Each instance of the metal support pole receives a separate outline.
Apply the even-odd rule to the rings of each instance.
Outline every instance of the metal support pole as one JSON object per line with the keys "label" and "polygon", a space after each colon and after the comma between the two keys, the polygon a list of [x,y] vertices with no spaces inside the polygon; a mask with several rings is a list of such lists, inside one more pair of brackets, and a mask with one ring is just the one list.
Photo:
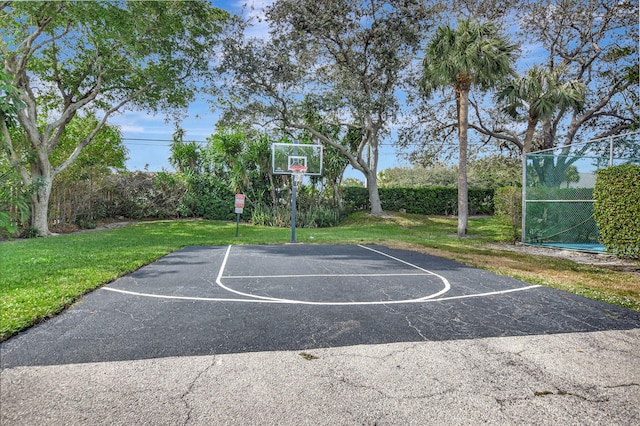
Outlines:
{"label": "metal support pole", "polygon": [[295,229],[296,227],[296,207],[297,187],[296,178],[292,173],[291,177],[292,181],[292,201],[291,224],[291,243],[296,243]]}
{"label": "metal support pole", "polygon": [[612,167],[613,165],[614,153],[613,155],[614,145],[614,140],[612,136],[610,139],[610,157],[609,166]]}
{"label": "metal support pole", "polygon": [[527,172],[526,168],[527,164],[526,152],[522,156],[522,207],[521,230],[521,242],[526,244],[526,218],[527,202],[526,204],[527,190],[526,186],[527,184]]}
{"label": "metal support pole", "polygon": [[[295,229],[296,227],[296,213],[297,207],[296,209],[297,188],[296,177],[292,172],[291,176],[292,186],[292,197],[291,228],[291,243],[296,243]],[[294,142],[294,149],[293,155],[297,155],[299,151],[295,147],[298,143],[296,139]]]}

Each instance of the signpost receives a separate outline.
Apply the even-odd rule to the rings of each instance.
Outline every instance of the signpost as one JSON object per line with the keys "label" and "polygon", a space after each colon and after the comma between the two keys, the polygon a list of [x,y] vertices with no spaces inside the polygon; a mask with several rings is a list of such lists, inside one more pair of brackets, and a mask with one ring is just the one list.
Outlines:
{"label": "signpost", "polygon": [[245,203],[245,195],[243,194],[236,194],[235,197],[235,202],[234,204],[235,208],[235,212],[237,216],[236,223],[236,235],[235,233],[236,239],[238,236],[239,224],[240,216],[243,212],[243,210]]}

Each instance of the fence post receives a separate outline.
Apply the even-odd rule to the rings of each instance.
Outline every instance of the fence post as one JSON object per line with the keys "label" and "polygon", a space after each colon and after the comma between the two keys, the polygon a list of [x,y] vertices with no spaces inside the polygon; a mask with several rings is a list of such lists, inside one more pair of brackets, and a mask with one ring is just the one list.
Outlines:
{"label": "fence post", "polygon": [[526,243],[525,239],[526,231],[525,233],[526,215],[526,195],[527,191],[526,190],[527,180],[526,165],[527,167],[526,160],[527,154],[523,152],[522,159],[522,201],[521,233],[521,242]]}
{"label": "fence post", "polygon": [[613,165],[613,161],[614,155],[613,156],[614,143],[614,139],[612,135],[610,138],[610,151],[609,166],[612,167]]}

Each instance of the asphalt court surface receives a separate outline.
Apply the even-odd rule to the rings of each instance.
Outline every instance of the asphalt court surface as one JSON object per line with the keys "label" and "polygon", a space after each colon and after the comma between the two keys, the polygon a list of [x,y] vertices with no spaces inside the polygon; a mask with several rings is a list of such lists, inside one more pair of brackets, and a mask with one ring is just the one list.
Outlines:
{"label": "asphalt court surface", "polygon": [[534,286],[444,259],[415,252],[378,246],[292,245],[188,247],[164,257],[87,295],[65,312],[1,344],[1,367],[48,365],[267,351],[300,350],[369,344],[423,341],[442,341],[491,337],[538,335],[640,328],[640,313],[541,286]]}

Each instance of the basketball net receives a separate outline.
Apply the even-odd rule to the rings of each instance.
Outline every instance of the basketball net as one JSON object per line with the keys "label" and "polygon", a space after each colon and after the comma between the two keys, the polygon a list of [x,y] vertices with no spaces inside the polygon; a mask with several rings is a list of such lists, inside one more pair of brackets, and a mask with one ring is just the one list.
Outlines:
{"label": "basketball net", "polygon": [[292,176],[295,180],[296,184],[301,185],[304,178],[305,174],[307,170],[307,166],[301,165],[290,165],[288,169],[292,171]]}

